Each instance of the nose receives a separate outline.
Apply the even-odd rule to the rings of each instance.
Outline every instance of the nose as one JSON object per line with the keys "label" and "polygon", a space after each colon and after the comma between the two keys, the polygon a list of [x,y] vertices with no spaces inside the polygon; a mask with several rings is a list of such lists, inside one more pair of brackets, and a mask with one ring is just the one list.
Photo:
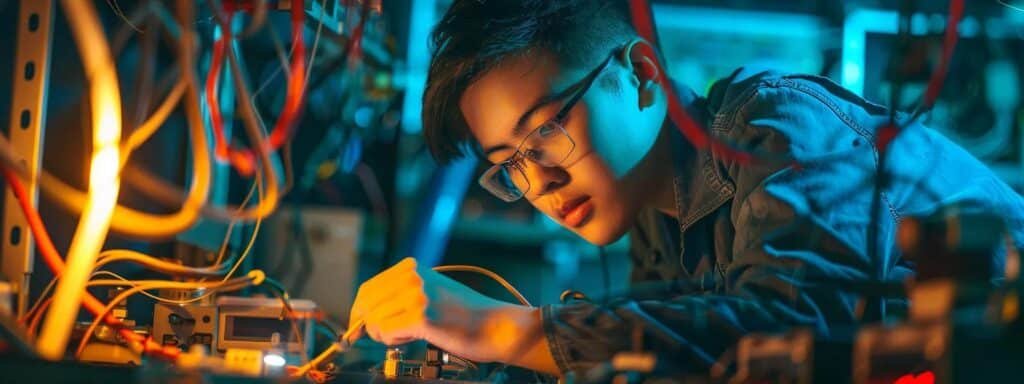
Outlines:
{"label": "nose", "polygon": [[530,193],[536,196],[541,196],[558,190],[566,185],[571,181],[571,177],[567,171],[561,166],[546,167],[532,162],[527,162],[528,166],[525,167],[524,172],[531,186]]}

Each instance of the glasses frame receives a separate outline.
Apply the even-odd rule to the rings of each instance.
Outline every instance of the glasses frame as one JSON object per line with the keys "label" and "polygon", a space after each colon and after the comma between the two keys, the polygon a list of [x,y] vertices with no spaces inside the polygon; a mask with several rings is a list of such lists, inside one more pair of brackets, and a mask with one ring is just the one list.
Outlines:
{"label": "glasses frame", "polygon": [[[545,167],[551,167],[559,165],[569,158],[575,150],[575,142],[565,128],[564,123],[569,113],[576,106],[583,96],[592,86],[595,81],[609,66],[619,49],[616,49],[597,67],[575,84],[566,89],[563,93],[571,92],[572,96],[553,117],[540,124],[529,132],[516,147],[514,152],[508,159],[490,166],[478,179],[478,184],[493,195],[506,202],[511,203],[524,197],[530,190],[532,186],[525,174],[523,162],[526,160]],[[563,159],[553,164],[544,164],[529,156],[521,150],[528,139],[539,132],[539,130],[550,125],[555,126],[569,140],[570,148]],[[503,170],[509,172],[519,172],[527,184],[526,189],[521,191],[517,197],[497,190],[487,181]]]}

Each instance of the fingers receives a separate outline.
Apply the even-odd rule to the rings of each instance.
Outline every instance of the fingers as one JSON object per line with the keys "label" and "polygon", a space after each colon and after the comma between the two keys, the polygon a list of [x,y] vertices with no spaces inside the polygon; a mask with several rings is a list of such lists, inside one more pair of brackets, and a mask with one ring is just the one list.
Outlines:
{"label": "fingers", "polygon": [[373,339],[388,344],[394,343],[411,338],[421,337],[421,330],[426,323],[426,312],[428,301],[423,293],[418,293],[393,298],[370,310],[362,319],[365,324],[367,335]]}
{"label": "fingers", "polygon": [[368,322],[366,326],[366,333],[372,339],[387,345],[392,345],[403,344],[415,340],[425,338],[426,323],[426,319],[422,312],[412,311],[403,311],[393,316],[387,317],[375,322]]}
{"label": "fingers", "polygon": [[399,298],[397,297],[392,300],[372,309],[363,318],[364,322],[369,323],[379,323],[389,318],[398,316],[404,312],[408,312],[425,314],[427,309],[428,301],[424,294],[419,293]]}
{"label": "fingers", "polygon": [[384,301],[400,295],[405,291],[413,290],[422,291],[422,280],[419,275],[415,273],[416,263],[415,259],[407,258],[395,265],[366,281],[360,286],[350,314],[350,319],[355,320],[363,317],[368,310],[379,305]]}
{"label": "fingers", "polygon": [[377,291],[386,286],[392,281],[401,276],[407,276],[411,274],[415,274],[417,263],[415,259],[411,258],[405,258],[395,265],[378,274],[365,282],[360,286],[359,290]]}
{"label": "fingers", "polygon": [[356,303],[353,304],[353,309],[357,309],[364,311],[380,306],[387,302],[413,295],[423,295],[423,281],[421,277],[415,274],[408,273],[403,275],[394,275],[383,277],[379,284],[372,286],[361,288],[357,294]]}
{"label": "fingers", "polygon": [[356,340],[364,334],[374,340],[390,345],[405,343],[422,337],[426,322],[426,311],[429,300],[424,291],[424,282],[416,270],[417,265],[414,259],[407,258],[367,281],[360,286],[350,314],[350,324],[355,325],[359,322],[363,322],[365,331],[353,334],[352,340]]}

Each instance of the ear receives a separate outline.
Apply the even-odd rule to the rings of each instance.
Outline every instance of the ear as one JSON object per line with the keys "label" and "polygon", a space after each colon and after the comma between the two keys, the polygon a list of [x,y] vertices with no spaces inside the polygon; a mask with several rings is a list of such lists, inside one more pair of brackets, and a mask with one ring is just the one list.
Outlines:
{"label": "ear", "polygon": [[623,61],[626,62],[639,84],[638,92],[639,98],[638,107],[642,110],[654,104],[660,84],[660,71],[656,63],[656,58],[654,48],[646,40],[640,39],[635,39],[625,46],[623,53]]}

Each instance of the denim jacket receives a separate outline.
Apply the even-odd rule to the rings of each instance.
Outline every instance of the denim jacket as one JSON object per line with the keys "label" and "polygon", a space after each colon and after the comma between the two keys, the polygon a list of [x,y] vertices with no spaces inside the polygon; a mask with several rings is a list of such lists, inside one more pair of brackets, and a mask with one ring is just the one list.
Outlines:
{"label": "denim jacket", "polygon": [[[867,101],[825,78],[741,69],[713,86],[707,98],[698,97],[691,91],[680,92],[691,115],[721,141],[762,158],[793,161],[756,161],[744,165],[710,150],[696,149],[675,135],[676,174],[674,182],[678,221],[654,210],[641,213],[631,234],[634,287],[669,281],[688,281],[672,290],[654,290],[600,304],[581,301],[543,307],[543,328],[559,370],[582,372],[609,360],[615,353],[639,348],[656,353],[665,362],[692,370],[705,370],[747,332],[777,332],[796,326],[808,327],[825,336],[836,326],[855,324],[858,295],[842,286],[875,280],[880,265],[884,265],[884,281],[902,281],[914,273],[913,263],[902,258],[893,238],[902,217],[929,215],[954,204],[962,211],[1002,216],[1017,248],[1024,246],[1024,200],[978,160],[940,134],[917,123],[906,127],[887,148],[885,167],[892,177],[880,196],[876,260],[867,251],[875,172],[879,156],[875,134],[890,119],[887,108]],[[994,270],[1003,271],[1004,252],[991,257]],[[886,298],[892,309],[906,306],[906,298]],[[642,345],[634,345],[634,330],[643,329]]]}

